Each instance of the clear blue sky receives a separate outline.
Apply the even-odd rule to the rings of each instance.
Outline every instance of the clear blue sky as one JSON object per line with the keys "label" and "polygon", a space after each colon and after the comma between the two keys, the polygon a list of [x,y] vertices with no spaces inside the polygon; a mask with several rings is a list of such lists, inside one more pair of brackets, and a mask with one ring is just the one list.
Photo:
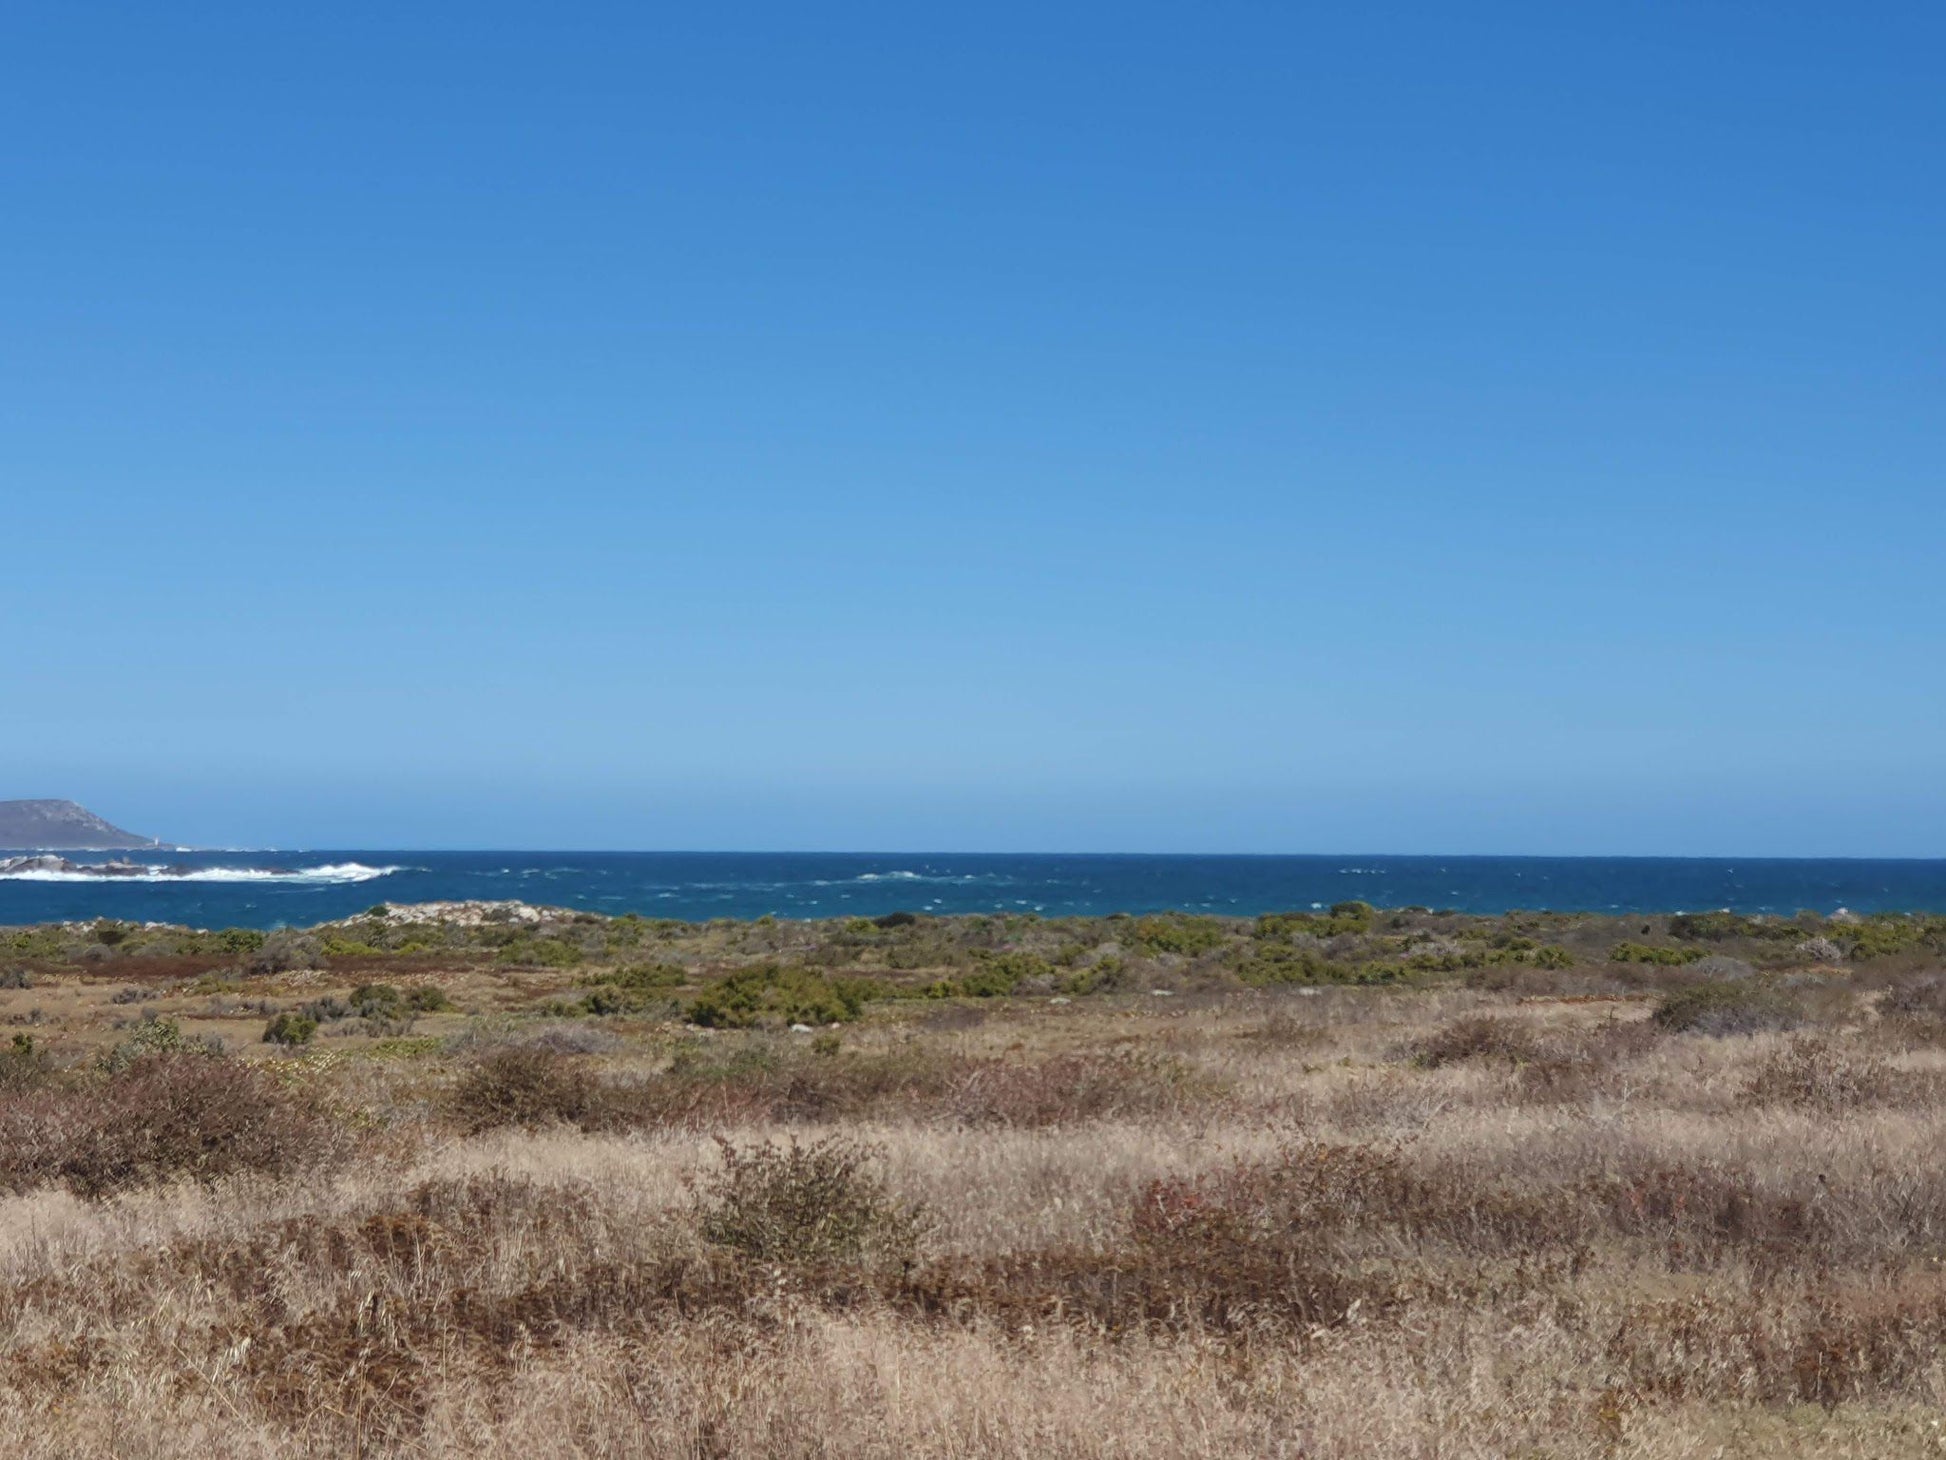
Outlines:
{"label": "clear blue sky", "polygon": [[1946,7],[1830,4],[108,5],[26,2],[0,15],[0,795],[70,795],[135,828],[198,842],[289,845],[1946,854]]}

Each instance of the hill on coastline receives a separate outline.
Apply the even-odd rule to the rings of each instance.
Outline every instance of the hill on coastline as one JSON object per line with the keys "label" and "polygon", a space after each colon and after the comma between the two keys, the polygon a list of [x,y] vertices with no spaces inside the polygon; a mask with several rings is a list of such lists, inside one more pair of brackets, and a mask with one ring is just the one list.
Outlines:
{"label": "hill on coastline", "polygon": [[70,800],[0,800],[0,848],[23,850],[116,850],[145,848],[161,845],[156,839],[131,833],[115,826]]}

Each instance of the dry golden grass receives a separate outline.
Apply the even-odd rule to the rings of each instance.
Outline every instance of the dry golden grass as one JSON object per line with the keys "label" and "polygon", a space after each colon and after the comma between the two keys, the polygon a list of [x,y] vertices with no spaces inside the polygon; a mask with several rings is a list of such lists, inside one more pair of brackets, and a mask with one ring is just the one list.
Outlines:
{"label": "dry golden grass", "polygon": [[[291,1116],[330,1113],[329,1150],[258,1149],[281,1125],[177,1118],[172,1139],[258,1153],[93,1182],[25,1166],[0,1213],[0,1454],[33,1457],[553,1456],[792,1457],[1594,1457],[1946,1455],[1946,1049],[1844,989],[1825,990],[1815,1032],[1716,1037],[1655,1029],[1652,998],[1557,999],[1463,990],[1148,995],[886,1010],[814,1053],[808,1036],[688,1033],[648,1023],[507,1054],[504,1029],[393,1057],[333,1050],[221,1088]],[[91,1101],[141,1124],[162,1089],[76,1068],[7,1101]],[[847,1159],[790,1164],[791,1142]],[[721,1139],[749,1159],[728,1174]]]}

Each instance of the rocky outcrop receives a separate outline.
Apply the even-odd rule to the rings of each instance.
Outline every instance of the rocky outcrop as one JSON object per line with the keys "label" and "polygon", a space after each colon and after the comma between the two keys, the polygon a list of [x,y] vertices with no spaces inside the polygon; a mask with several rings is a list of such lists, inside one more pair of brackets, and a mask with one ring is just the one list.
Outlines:
{"label": "rocky outcrop", "polygon": [[0,877],[20,877],[35,874],[60,874],[103,878],[107,879],[189,875],[194,869],[183,865],[159,866],[130,862],[78,863],[53,855],[37,855],[0,859]]}

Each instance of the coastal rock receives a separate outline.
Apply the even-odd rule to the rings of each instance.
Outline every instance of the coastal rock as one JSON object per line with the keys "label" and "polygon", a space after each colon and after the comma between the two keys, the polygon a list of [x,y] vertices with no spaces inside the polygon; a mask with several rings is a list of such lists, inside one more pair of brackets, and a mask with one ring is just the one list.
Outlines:
{"label": "coastal rock", "polygon": [[[44,854],[0,859],[0,877],[19,877],[45,874],[97,878],[109,880],[157,877],[188,877],[197,869],[183,864],[156,865],[126,861],[98,863],[78,863],[64,857]],[[275,876],[283,869],[267,869]]]}
{"label": "coastal rock", "polygon": [[511,901],[441,901],[413,904],[387,904],[383,913],[372,914],[391,924],[451,923],[459,926],[472,927],[495,924],[537,925],[574,917],[573,909],[540,906]]}

